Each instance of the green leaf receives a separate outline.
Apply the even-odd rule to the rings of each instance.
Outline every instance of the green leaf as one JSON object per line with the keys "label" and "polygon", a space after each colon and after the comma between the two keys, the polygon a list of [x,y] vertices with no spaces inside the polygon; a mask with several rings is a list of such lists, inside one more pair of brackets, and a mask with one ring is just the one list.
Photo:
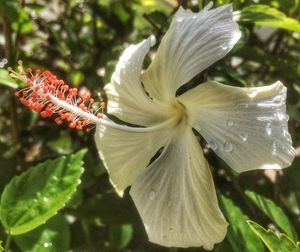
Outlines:
{"label": "green leaf", "polygon": [[300,32],[300,22],[292,18],[287,17],[284,13],[278,10],[267,5],[261,5],[257,4],[259,5],[251,5],[244,8],[239,12],[236,12],[235,15],[237,14],[238,18],[238,21],[255,23],[256,25],[261,26],[267,26],[271,27],[280,28],[293,31]]}
{"label": "green leaf", "polygon": [[288,218],[280,207],[277,206],[273,201],[255,193],[256,192],[246,191],[245,193],[252,202],[267,216],[279,227],[289,236],[296,240],[297,240],[297,234],[294,228],[291,224]]}
{"label": "green leaf", "polygon": [[299,241],[297,244],[293,242],[291,238],[284,234],[280,234],[278,235],[273,232],[273,231],[265,229],[258,224],[252,221],[248,221],[248,224],[253,232],[261,239],[271,252],[300,252],[300,250]]}
{"label": "green leaf", "polygon": [[71,138],[67,133],[63,132],[61,132],[58,138],[52,141],[49,141],[47,144],[50,148],[58,153],[63,154],[70,154],[72,151],[72,142]]}
{"label": "green leaf", "polygon": [[0,85],[3,85],[13,89],[17,89],[18,88],[18,84],[12,80],[12,79],[9,75],[8,71],[4,69],[0,69]]}
{"label": "green leaf", "polygon": [[156,10],[156,11],[149,13],[148,16],[151,20],[161,28],[166,28],[168,25],[168,17],[162,12]]}
{"label": "green leaf", "polygon": [[229,223],[228,231],[227,234],[227,238],[234,252],[239,252],[243,251],[252,252],[263,252],[264,250],[263,244],[261,242],[252,232],[247,224],[247,220],[250,218],[242,212],[240,208],[236,206],[230,199],[223,196],[221,196],[220,201],[220,205],[226,218]]}
{"label": "green leaf", "polygon": [[121,225],[112,225],[110,228],[109,232],[110,242],[114,245],[119,247],[120,248],[124,248],[128,245],[132,238],[133,232],[132,226],[129,224],[125,224]]}
{"label": "green leaf", "polygon": [[288,114],[295,120],[299,122],[300,122],[300,111],[298,105],[289,105],[288,108]]}
{"label": "green leaf", "polygon": [[0,2],[0,13],[6,18],[11,21],[17,20],[19,15],[19,13],[21,9],[21,5],[18,1],[14,0],[8,1],[3,0],[1,1]]}
{"label": "green leaf", "polygon": [[82,160],[87,150],[82,150],[73,155],[64,156],[57,159],[41,163],[25,172],[19,176],[15,177],[5,188],[1,196],[0,213],[1,222],[8,232],[12,235],[16,235],[25,233],[39,226],[57,213],[57,211],[63,208],[75,191],[80,181],[80,177],[83,172],[82,164]]}
{"label": "green leaf", "polygon": [[59,248],[59,251],[68,251],[70,243],[70,229],[68,224],[64,216],[59,214],[47,221],[47,223],[43,225],[28,233],[18,236],[14,237],[14,240],[18,246],[22,251],[34,252],[55,251]]}
{"label": "green leaf", "polygon": [[0,241],[0,252],[1,252],[5,249],[2,247],[2,243],[4,242]]}

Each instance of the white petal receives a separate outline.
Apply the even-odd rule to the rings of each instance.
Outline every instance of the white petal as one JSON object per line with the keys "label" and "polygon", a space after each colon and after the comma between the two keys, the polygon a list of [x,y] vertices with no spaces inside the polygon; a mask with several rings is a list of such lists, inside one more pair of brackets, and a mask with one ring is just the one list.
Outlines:
{"label": "white petal", "polygon": [[122,120],[133,124],[146,126],[155,124],[157,122],[163,120],[168,112],[168,109],[162,105],[159,106],[148,97],[143,89],[141,81],[141,72],[145,55],[147,54],[153,42],[154,37],[150,37],[149,39],[145,40],[138,44],[129,46],[124,52],[120,58],[115,71],[112,76],[111,83],[105,86],[105,90],[108,98],[108,103],[107,107],[108,113],[115,115]]}
{"label": "white petal", "polygon": [[218,243],[224,239],[227,228],[227,224],[218,206],[213,180],[207,163],[198,142],[190,129],[175,133],[172,140],[164,150],[160,157],[149,166],[145,170],[131,187],[130,193],[140,214],[150,241],[161,245],[168,246],[181,247],[202,246],[206,249],[212,249],[215,243]]}
{"label": "white petal", "polygon": [[160,101],[169,102],[174,99],[176,90],[191,79],[196,75],[227,54],[232,48],[240,37],[240,32],[237,24],[232,21],[232,10],[231,5],[224,5],[224,6],[211,10],[206,9],[198,13],[194,13],[191,11],[180,8],[173,19],[169,29],[161,42],[154,60],[150,66],[143,75],[142,79],[146,89],[153,98]]}
{"label": "white petal", "polygon": [[142,173],[152,158],[160,148],[166,145],[169,137],[170,132],[165,129],[159,129],[155,131],[147,132],[131,132],[104,126],[102,125],[97,125],[95,136],[95,140],[99,154],[110,176],[110,180],[119,195],[122,196],[125,189],[134,182],[137,176]]}
{"label": "white petal", "polygon": [[227,86],[214,82],[207,82],[187,92],[177,99],[185,105],[188,111],[192,126],[198,130],[218,156],[220,156],[230,167],[239,172],[256,169],[278,169],[286,167],[290,165],[295,155],[288,129],[285,101],[286,101],[286,88],[279,82],[269,86],[253,88],[243,88]]}

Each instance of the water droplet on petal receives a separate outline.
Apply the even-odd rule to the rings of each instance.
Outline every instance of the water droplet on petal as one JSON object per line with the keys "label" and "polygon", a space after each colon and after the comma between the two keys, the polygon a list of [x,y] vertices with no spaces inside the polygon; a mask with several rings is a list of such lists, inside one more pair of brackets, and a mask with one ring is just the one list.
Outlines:
{"label": "water droplet on petal", "polygon": [[193,15],[192,18],[195,19],[196,19],[197,15]]}
{"label": "water droplet on petal", "polygon": [[233,148],[231,143],[229,142],[225,142],[223,145],[223,151],[227,152],[231,152]]}
{"label": "water droplet on petal", "polygon": [[228,45],[224,43],[224,44],[221,45],[221,49],[223,50],[227,50],[228,49]]}
{"label": "water droplet on petal", "polygon": [[177,17],[174,19],[178,22],[182,22],[183,21],[183,17]]}
{"label": "water droplet on petal", "polygon": [[242,140],[245,141],[248,139],[248,133],[244,132],[241,132],[239,135]]}
{"label": "water droplet on petal", "polygon": [[278,151],[279,143],[276,141],[275,140],[272,144],[272,155],[276,155],[277,151]]}
{"label": "water droplet on petal", "polygon": [[156,194],[155,191],[151,190],[153,191],[150,191],[149,195],[149,199],[152,200],[154,200]]}
{"label": "water droplet on petal", "polygon": [[218,147],[217,143],[213,141],[209,141],[208,144],[211,149],[215,151]]}
{"label": "water droplet on petal", "polygon": [[248,92],[248,94],[250,98],[254,98],[257,94],[258,93],[256,89],[249,89]]}
{"label": "water droplet on petal", "polygon": [[234,122],[231,120],[227,120],[227,126],[231,127],[232,125],[233,127]]}
{"label": "water droplet on petal", "polygon": [[284,115],[282,112],[278,112],[277,115],[278,120],[281,121],[285,119],[286,119],[285,113]]}
{"label": "water droplet on petal", "polygon": [[271,123],[267,123],[265,127],[266,133],[269,135],[271,135],[272,131],[272,128]]}

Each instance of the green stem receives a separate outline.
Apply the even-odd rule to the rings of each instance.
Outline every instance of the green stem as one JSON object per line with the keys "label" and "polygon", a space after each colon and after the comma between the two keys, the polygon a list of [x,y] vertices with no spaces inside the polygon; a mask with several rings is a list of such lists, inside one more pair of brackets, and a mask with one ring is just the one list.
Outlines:
{"label": "green stem", "polygon": [[5,244],[4,252],[8,252],[10,247],[12,236],[9,234],[8,234]]}

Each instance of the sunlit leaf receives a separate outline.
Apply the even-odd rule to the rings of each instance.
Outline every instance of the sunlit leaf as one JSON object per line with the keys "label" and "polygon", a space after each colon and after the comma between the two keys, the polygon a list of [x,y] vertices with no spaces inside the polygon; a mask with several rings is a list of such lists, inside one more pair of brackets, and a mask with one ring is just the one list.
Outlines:
{"label": "sunlit leaf", "polygon": [[80,177],[83,171],[82,164],[82,160],[86,150],[83,150],[73,155],[61,157],[57,159],[38,164],[22,174],[14,178],[5,188],[1,196],[0,215],[1,221],[6,230],[13,235],[23,234],[39,226],[57,213],[66,203],[74,193],[80,181]]}
{"label": "sunlit leaf", "polygon": [[256,5],[251,5],[244,8],[240,11],[235,13],[237,20],[243,22],[250,22],[260,26],[266,26],[280,28],[293,31],[300,32],[300,22],[292,18],[288,17],[282,12],[278,10],[267,5],[262,5],[258,4]]}
{"label": "sunlit leaf", "polygon": [[297,238],[297,234],[294,227],[291,224],[288,218],[285,214],[283,210],[279,207],[271,200],[264,197],[254,192],[248,191],[244,192],[254,204],[265,214],[279,227],[289,236],[296,240]]}
{"label": "sunlit leaf", "polygon": [[285,234],[281,234],[277,235],[273,231],[265,229],[258,224],[252,221],[248,221],[248,224],[253,232],[261,239],[271,252],[299,252],[300,250],[299,242],[297,243],[296,243],[290,238],[286,235]]}
{"label": "sunlit leaf", "polygon": [[50,252],[54,252],[58,250],[63,251],[68,251],[70,242],[70,230],[69,225],[66,220],[64,216],[59,214],[48,220],[48,221],[43,225],[28,233],[14,237],[14,240],[18,246],[22,251],[39,252],[49,251]]}
{"label": "sunlit leaf", "polygon": [[0,69],[0,85],[6,86],[10,88],[14,89],[18,88],[18,84],[9,76],[8,71],[4,69]]}
{"label": "sunlit leaf", "polygon": [[230,199],[225,197],[226,196],[221,196],[220,199],[221,207],[226,218],[229,224],[227,235],[227,238],[234,252],[239,252],[243,251],[252,252],[263,252],[264,250],[263,244],[261,242],[252,232],[247,224],[247,220],[250,218],[242,212],[240,208],[235,205]]}

